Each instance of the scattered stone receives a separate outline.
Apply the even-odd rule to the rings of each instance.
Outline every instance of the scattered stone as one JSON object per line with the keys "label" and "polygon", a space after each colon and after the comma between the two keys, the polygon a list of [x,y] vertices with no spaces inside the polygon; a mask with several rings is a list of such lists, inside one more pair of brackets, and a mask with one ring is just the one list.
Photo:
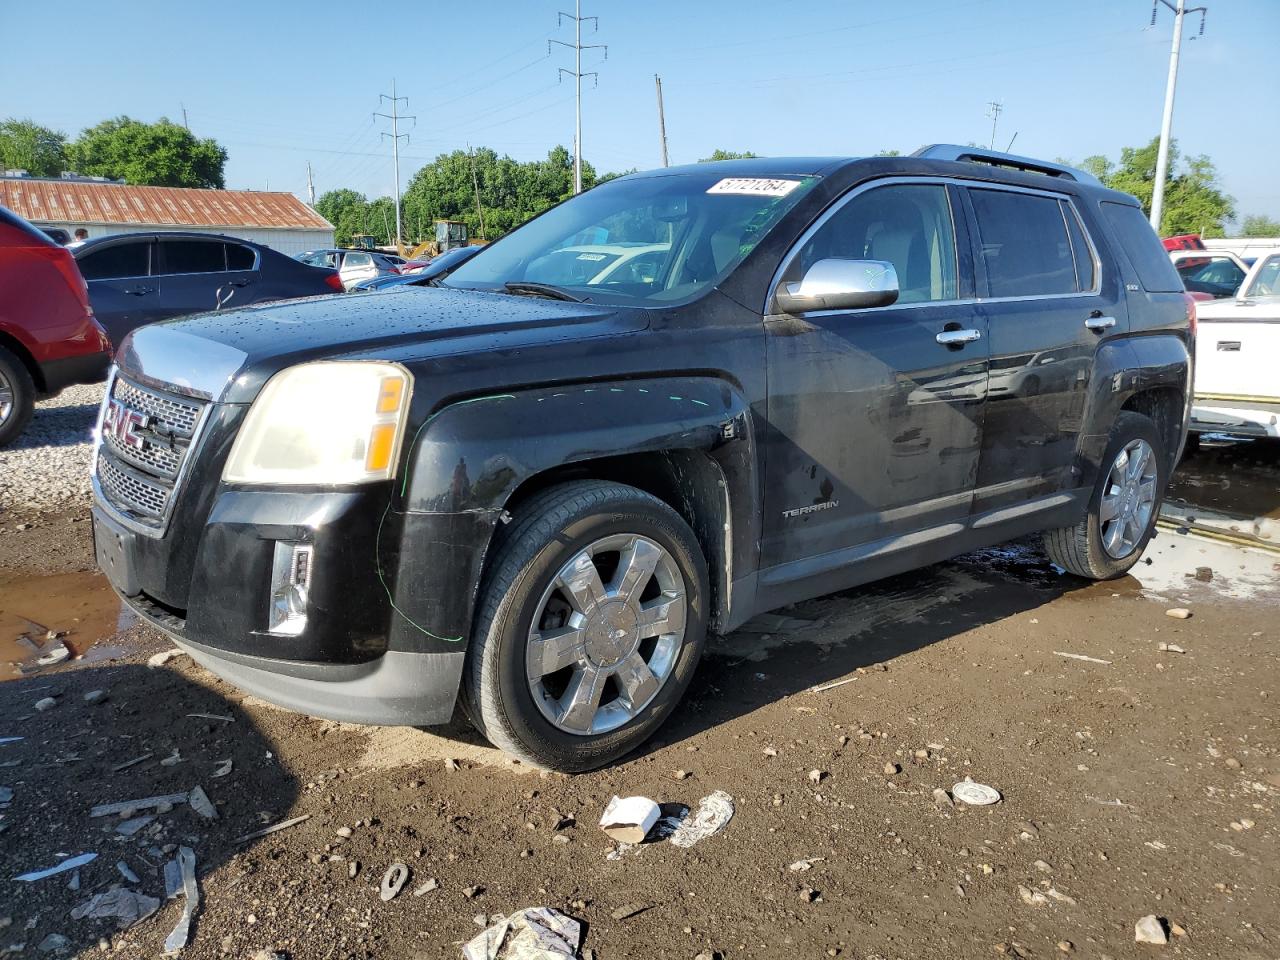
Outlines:
{"label": "scattered stone", "polygon": [[1192,614],[1190,610],[1186,608],[1174,608],[1166,610],[1166,616],[1176,619],[1186,620],[1190,618]]}
{"label": "scattered stone", "polygon": [[613,920],[623,920],[631,917],[650,909],[652,905],[645,903],[632,903],[617,908],[612,911],[610,915]]}
{"label": "scattered stone", "polygon": [[59,952],[67,948],[70,943],[69,939],[61,934],[51,933],[44,938],[38,945],[38,949],[43,952]]}
{"label": "scattered stone", "polygon": [[1168,937],[1162,920],[1154,915],[1146,915],[1135,923],[1135,941],[1139,943],[1147,943],[1159,945],[1164,945],[1168,943]]}
{"label": "scattered stone", "polygon": [[1186,930],[1182,926],[1175,922],[1170,921],[1170,931],[1174,936],[1181,937],[1186,936]]}
{"label": "scattered stone", "polygon": [[913,753],[913,757],[918,760],[928,760],[930,756],[929,750],[921,748],[923,749],[916,749]]}
{"label": "scattered stone", "polygon": [[56,706],[58,701],[51,697],[45,697],[35,702],[34,707],[38,712],[44,712]]}
{"label": "scattered stone", "polygon": [[125,861],[121,860],[116,863],[117,869],[127,882],[138,884],[140,880],[136,873],[133,871]]}
{"label": "scattered stone", "polygon": [[337,836],[345,839],[351,837],[353,833],[352,828],[344,826],[338,828],[335,832]]}
{"label": "scattered stone", "polygon": [[153,654],[148,660],[148,666],[154,668],[163,666],[174,658],[187,655],[186,652],[176,648]]}
{"label": "scattered stone", "polygon": [[473,899],[484,892],[484,887],[479,885],[465,887],[462,892],[467,899]]}
{"label": "scattered stone", "polygon": [[886,762],[883,768],[884,775],[891,777],[896,775],[902,771],[900,765],[894,762]]}
{"label": "scattered stone", "polygon": [[349,879],[355,879],[360,870],[360,862],[356,860],[348,861],[348,875]]}
{"label": "scattered stone", "polygon": [[948,791],[942,788],[934,788],[932,792],[933,802],[940,807],[954,807],[954,801]]}
{"label": "scattered stone", "polygon": [[815,784],[819,784],[827,776],[826,772],[818,769],[813,769],[809,771],[808,776],[809,781]]}
{"label": "scattered stone", "polygon": [[1077,901],[1072,897],[1057,890],[1056,888],[1050,887],[1044,892],[1048,897],[1062,903],[1069,905],[1076,905]]}
{"label": "scattered stone", "polygon": [[562,834],[558,834],[552,838],[554,843],[565,845],[572,843],[572,838],[567,835]]}
{"label": "scattered stone", "polygon": [[439,888],[439,882],[434,878],[429,878],[427,881],[413,891],[413,896],[420,897]]}
{"label": "scattered stone", "polygon": [[278,951],[269,949],[261,949],[252,954],[251,960],[289,960],[288,954],[282,951]]}
{"label": "scattered stone", "polygon": [[124,820],[116,826],[116,832],[121,835],[127,837],[132,837],[157,818],[153,815],[145,815]]}
{"label": "scattered stone", "polygon": [[190,792],[188,796],[188,802],[190,806],[197,814],[206,819],[213,820],[218,818],[217,810],[203,789],[197,785]]}
{"label": "scattered stone", "polygon": [[1057,945],[1059,950],[1064,953],[1069,953],[1074,951],[1074,945],[1071,941],[1065,940],[1060,940]]}
{"label": "scattered stone", "polygon": [[107,694],[105,690],[95,689],[84,694],[83,698],[84,702],[91,704],[95,704],[103,702],[107,699]]}
{"label": "scattered stone", "polygon": [[1159,642],[1157,648],[1159,652],[1169,652],[1181,654],[1185,654],[1186,650],[1179,645],[1165,642]]}
{"label": "scattered stone", "polygon": [[763,749],[763,754],[767,757],[774,758],[772,757],[777,757],[778,753],[776,749],[772,747],[767,747]]}
{"label": "scattered stone", "polygon": [[682,781],[690,777],[692,773],[682,769],[680,769],[675,771],[673,775],[675,780]]}
{"label": "scattered stone", "polygon": [[1039,891],[1035,891],[1024,885],[1019,885],[1017,889],[1019,897],[1023,903],[1035,907],[1045,906],[1048,902],[1047,896]]}
{"label": "scattered stone", "polygon": [[454,772],[460,769],[458,761],[453,758],[446,758],[443,762],[446,770],[450,772]]}
{"label": "scattered stone", "polygon": [[1196,568],[1194,576],[1197,581],[1204,582],[1212,582],[1214,575],[1212,568],[1207,566],[1200,566]]}
{"label": "scattered stone", "polygon": [[805,886],[799,891],[799,895],[802,902],[809,903],[821,902],[821,896],[820,892],[810,887]]}
{"label": "scattered stone", "polygon": [[1237,759],[1233,757],[1229,757],[1224,761],[1226,766],[1231,769],[1236,770],[1242,769],[1242,763]]}
{"label": "scattered stone", "polygon": [[410,873],[408,866],[404,863],[396,862],[389,867],[381,881],[380,890],[380,899],[385,902],[389,901],[399,894],[409,879]]}
{"label": "scattered stone", "polygon": [[1043,860],[1037,860],[1032,864],[1038,871],[1046,873],[1051,873],[1053,869],[1052,865]]}

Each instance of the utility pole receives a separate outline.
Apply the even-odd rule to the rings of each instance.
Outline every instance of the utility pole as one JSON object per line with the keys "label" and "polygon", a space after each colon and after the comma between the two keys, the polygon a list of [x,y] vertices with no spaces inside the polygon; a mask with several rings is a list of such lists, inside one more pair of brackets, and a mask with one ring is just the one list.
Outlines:
{"label": "utility pole", "polygon": [[380,94],[380,103],[388,100],[391,104],[391,114],[375,112],[374,116],[392,120],[392,133],[383,132],[381,137],[390,137],[393,145],[393,161],[395,184],[394,198],[395,206],[395,244],[398,249],[401,245],[402,233],[401,224],[400,179],[398,153],[399,140],[403,137],[408,143],[410,134],[399,134],[398,129],[398,120],[403,119],[412,120],[416,126],[416,116],[401,115],[398,111],[398,103],[402,100],[408,105],[408,98],[396,96],[395,81],[393,77],[392,94]]}
{"label": "utility pole", "polygon": [[478,179],[473,151],[468,143],[468,155],[470,160],[473,177],[473,185],[475,193],[475,198],[480,228],[480,239],[485,239],[486,235],[478,185]]}
{"label": "utility pole", "polygon": [[308,186],[309,204],[314,207],[316,198],[312,170],[309,160],[307,163],[307,178]]}
{"label": "utility pole", "polygon": [[1187,13],[1200,13],[1201,17],[1198,36],[1203,36],[1207,7],[1185,8],[1185,0],[1176,0],[1176,5],[1168,0],[1154,0],[1150,25],[1155,26],[1158,10],[1158,4],[1162,3],[1174,12],[1175,18],[1168,76],[1153,190],[1150,221],[1153,229],[1159,232],[1163,211],[1165,188],[1168,174],[1173,112],[1184,18]]}
{"label": "utility pole", "polygon": [[987,116],[991,118],[993,122],[991,139],[989,149],[994,149],[998,119],[1003,109],[1003,104],[998,102],[993,101],[988,103],[988,109]]}
{"label": "utility pole", "polygon": [[183,118],[183,125],[189,133],[190,129],[188,121],[187,112],[184,104],[180,102],[180,106]]}
{"label": "utility pole", "polygon": [[661,147],[662,165],[665,168],[669,166],[668,147],[665,125],[662,84],[660,76],[655,73],[655,79]]}
{"label": "utility pole", "polygon": [[581,12],[581,0],[575,0],[575,14],[562,12],[558,13],[558,26],[567,18],[575,23],[575,42],[571,44],[560,40],[548,40],[548,53],[550,54],[552,44],[558,44],[575,50],[575,68],[572,72],[566,68],[560,67],[558,77],[562,80],[565,73],[575,78],[576,88],[576,115],[574,149],[574,194],[582,193],[582,112],[581,83],[584,76],[591,76],[598,86],[598,72],[582,73],[582,50],[587,49],[601,49],[605,51],[604,58],[607,59],[607,45],[600,44],[583,46],[582,41],[582,23],[586,20],[592,21],[594,33],[598,28],[598,17],[582,17]]}

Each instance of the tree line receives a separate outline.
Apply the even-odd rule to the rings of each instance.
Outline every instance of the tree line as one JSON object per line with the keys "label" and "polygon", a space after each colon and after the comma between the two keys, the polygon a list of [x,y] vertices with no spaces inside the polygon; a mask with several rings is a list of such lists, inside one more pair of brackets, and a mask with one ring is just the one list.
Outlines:
{"label": "tree line", "polygon": [[157,123],[147,123],[125,116],[105,120],[82,131],[74,140],[63,132],[42,126],[29,119],[8,118],[0,123],[0,169],[22,169],[36,177],[57,177],[66,172],[123,180],[130,184],[178,187],[225,188],[224,170],[229,153],[213,139],[196,138],[187,128],[162,117]]}
{"label": "tree line", "polygon": [[[131,184],[224,189],[227,150],[211,138],[197,138],[185,127],[163,118],[152,124],[121,115],[89,127],[74,138],[28,119],[8,118],[0,122],[0,169],[24,169],[34,176],[55,177],[66,171],[123,180]],[[522,162],[488,148],[442,154],[413,174],[402,197],[402,233],[407,240],[431,240],[436,219],[463,220],[472,236],[494,239],[572,194],[573,157],[564,146],[556,146],[541,160]],[[1224,236],[1237,215],[1234,199],[1225,192],[1214,164],[1207,155],[1182,155],[1176,142],[1170,145],[1170,166],[1160,233],[1165,236],[1197,232],[1213,238]],[[372,235],[382,245],[394,236],[395,212],[391,197],[371,198],[345,187],[324,193],[315,206],[335,227],[335,242],[347,245],[356,234]],[[1158,143],[1158,137],[1139,147],[1124,147],[1116,160],[1098,154],[1078,163],[1108,186],[1136,196],[1149,211],[1153,191]],[[1280,236],[1280,221],[1264,215],[1244,215],[1234,233],[1240,236]],[[585,189],[629,171],[599,174],[590,163],[583,162],[583,182]],[[700,162],[754,157],[758,154],[718,149]]]}

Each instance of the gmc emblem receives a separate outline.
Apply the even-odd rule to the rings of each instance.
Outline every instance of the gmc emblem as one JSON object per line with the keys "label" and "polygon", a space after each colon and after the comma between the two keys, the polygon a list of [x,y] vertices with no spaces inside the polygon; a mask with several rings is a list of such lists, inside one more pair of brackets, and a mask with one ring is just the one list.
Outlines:
{"label": "gmc emblem", "polygon": [[103,437],[109,436],[122,446],[139,450],[144,449],[144,439],[137,431],[148,427],[150,418],[125,406],[115,399],[108,399],[107,406],[103,421]]}

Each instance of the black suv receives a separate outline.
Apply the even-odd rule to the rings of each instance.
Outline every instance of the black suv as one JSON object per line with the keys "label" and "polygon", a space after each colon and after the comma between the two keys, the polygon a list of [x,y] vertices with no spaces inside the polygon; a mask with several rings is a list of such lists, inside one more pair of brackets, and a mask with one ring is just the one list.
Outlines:
{"label": "black suv", "polygon": [[1116,578],[1140,558],[1186,432],[1195,308],[1136,202],[1067,167],[942,145],[908,158],[747,160],[667,169],[620,178],[566,201],[485,249],[436,287],[408,287],[374,298],[327,298],[263,306],[141,328],[123,344],[103,408],[94,471],[97,560],[125,601],[211,670],[255,694],[300,711],[355,722],[422,725],[448,721],[457,698],[490,741],[531,763],[567,770],[591,769],[634,749],[667,718],[689,685],[709,631],[727,632],[758,613],[1041,530],[1052,560],[1081,577]]}

